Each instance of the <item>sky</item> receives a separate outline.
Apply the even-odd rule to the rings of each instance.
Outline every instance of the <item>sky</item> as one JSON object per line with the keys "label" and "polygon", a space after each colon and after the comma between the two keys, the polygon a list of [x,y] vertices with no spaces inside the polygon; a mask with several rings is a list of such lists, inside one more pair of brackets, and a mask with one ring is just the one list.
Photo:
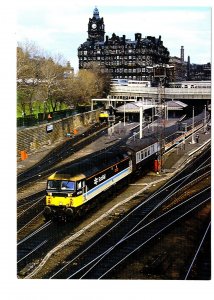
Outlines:
{"label": "sky", "polygon": [[211,61],[211,6],[210,1],[198,1],[198,6],[193,3],[197,1],[159,1],[131,0],[133,1],[119,0],[51,0],[19,0],[17,5],[16,26],[16,40],[22,42],[29,40],[34,42],[43,49],[53,55],[62,54],[66,61],[70,61],[72,67],[77,71],[78,65],[77,49],[81,43],[85,42],[88,36],[87,31],[89,18],[93,16],[93,11],[96,5],[102,18],[104,18],[105,30],[107,35],[111,37],[113,32],[120,36],[125,34],[127,38],[134,40],[134,34],[137,32],[142,33],[142,37],[151,36],[159,37],[161,35],[164,46],[168,48],[171,56],[180,56],[180,47],[184,46],[185,61],[190,56],[191,63],[203,64]]}

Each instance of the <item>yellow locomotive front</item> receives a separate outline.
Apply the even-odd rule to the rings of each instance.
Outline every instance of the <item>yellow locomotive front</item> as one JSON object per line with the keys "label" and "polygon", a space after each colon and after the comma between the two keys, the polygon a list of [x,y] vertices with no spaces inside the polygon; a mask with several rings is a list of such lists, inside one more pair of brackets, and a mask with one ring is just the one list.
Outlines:
{"label": "yellow locomotive front", "polygon": [[43,213],[46,219],[47,220],[54,219],[72,219],[76,213],[78,207],[82,205],[84,202],[85,177],[85,176],[81,174],[75,177],[71,177],[67,174],[59,174],[55,173],[49,177],[47,182],[46,197],[46,205]]}
{"label": "yellow locomotive front", "polygon": [[100,122],[107,122],[109,117],[109,115],[108,111],[101,111],[100,115],[99,113],[99,118]]}

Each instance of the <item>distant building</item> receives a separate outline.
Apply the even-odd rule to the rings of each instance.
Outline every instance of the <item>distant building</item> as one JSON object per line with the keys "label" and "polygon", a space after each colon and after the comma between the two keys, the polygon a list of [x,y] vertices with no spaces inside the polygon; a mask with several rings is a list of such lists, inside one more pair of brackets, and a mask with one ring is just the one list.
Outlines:
{"label": "distant building", "polygon": [[187,68],[187,80],[192,81],[207,81],[211,80],[211,63],[203,64],[191,64],[189,58]]}
{"label": "distant building", "polygon": [[160,36],[157,38],[152,36],[142,37],[141,33],[135,33],[135,39],[133,40],[127,39],[124,34],[121,38],[114,33],[110,39],[107,35],[105,38],[105,27],[103,18],[100,18],[98,9],[96,7],[93,12],[93,17],[89,18],[88,29],[88,39],[78,48],[79,68],[82,69],[86,69],[94,62],[98,63],[103,72],[109,73],[114,78],[123,78],[137,80],[148,80],[152,81],[153,77],[153,73],[150,68],[156,65],[168,64],[169,60],[169,50],[164,46]]}
{"label": "distant building", "polygon": [[190,56],[188,56],[187,61],[188,62],[185,61],[184,56],[184,48],[185,47],[181,46],[181,51],[180,58],[175,56],[174,57],[170,57],[169,61],[169,65],[175,66],[174,67],[174,79],[173,77],[171,81],[176,81],[174,82],[181,81],[210,81],[211,79],[211,65],[210,63],[204,64],[191,64],[190,61]]}
{"label": "distant building", "polygon": [[181,60],[181,58],[174,56],[169,58],[169,65],[174,66],[174,75],[171,81],[181,81],[186,80],[187,68],[187,64]]}
{"label": "distant building", "polygon": [[71,68],[70,61],[68,61],[66,67],[65,71],[64,72],[64,78],[72,77],[74,74],[74,69],[72,66]]}

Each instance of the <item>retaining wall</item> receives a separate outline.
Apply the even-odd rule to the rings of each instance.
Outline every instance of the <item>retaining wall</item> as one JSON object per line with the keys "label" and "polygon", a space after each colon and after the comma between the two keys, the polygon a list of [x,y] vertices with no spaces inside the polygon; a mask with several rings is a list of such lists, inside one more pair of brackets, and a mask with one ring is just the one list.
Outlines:
{"label": "retaining wall", "polygon": [[92,111],[83,113],[68,117],[60,120],[54,121],[37,126],[34,127],[21,129],[17,131],[17,155],[20,156],[20,151],[24,150],[27,152],[31,152],[36,151],[43,147],[47,145],[51,145],[51,144],[60,140],[66,137],[67,133],[71,133],[75,129],[81,126],[88,126],[99,120],[100,109]]}

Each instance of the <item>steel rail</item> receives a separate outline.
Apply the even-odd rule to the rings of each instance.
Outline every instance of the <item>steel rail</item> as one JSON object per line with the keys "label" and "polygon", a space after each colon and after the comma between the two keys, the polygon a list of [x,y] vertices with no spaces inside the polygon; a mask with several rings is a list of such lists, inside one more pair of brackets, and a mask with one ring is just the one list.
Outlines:
{"label": "steel rail", "polygon": [[[41,231],[47,227],[53,222],[51,221],[49,221],[43,225],[29,235],[17,243],[17,246],[21,244],[27,240]],[[27,223],[24,227],[19,230],[19,231],[21,230],[28,225]],[[39,213],[36,217],[39,217],[37,216],[43,213]]]}
{"label": "steel rail", "polygon": [[30,252],[19,260],[17,263],[17,264],[26,258],[40,248],[48,241],[46,240],[44,241],[36,247]]}
{"label": "steel rail", "polygon": [[[22,215],[27,211],[31,209],[37,204],[44,199],[44,196],[38,199],[35,199],[33,204],[26,209],[25,210],[21,210],[23,211],[18,214],[17,215],[18,218]],[[28,203],[23,204],[26,205],[30,203]]]}
{"label": "steel rail", "polygon": [[204,240],[211,225],[211,221],[210,221],[203,236],[201,241],[194,256],[192,261],[189,267],[184,279],[187,280],[188,277],[194,263],[203,244]]}

